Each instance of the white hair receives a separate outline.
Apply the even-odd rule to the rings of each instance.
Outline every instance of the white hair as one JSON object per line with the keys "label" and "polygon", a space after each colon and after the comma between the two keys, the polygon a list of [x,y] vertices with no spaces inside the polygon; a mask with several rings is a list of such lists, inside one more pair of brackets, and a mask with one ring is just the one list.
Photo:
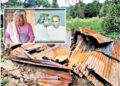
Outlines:
{"label": "white hair", "polygon": [[24,10],[16,10],[13,15],[13,21],[15,21],[16,17],[15,16],[20,14],[23,15],[24,21],[26,22],[27,21],[26,18],[26,14]]}

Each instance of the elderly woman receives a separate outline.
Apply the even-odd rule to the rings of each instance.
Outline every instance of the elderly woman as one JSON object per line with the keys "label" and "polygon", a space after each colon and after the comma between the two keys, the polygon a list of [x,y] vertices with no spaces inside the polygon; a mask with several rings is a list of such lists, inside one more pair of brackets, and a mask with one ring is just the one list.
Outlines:
{"label": "elderly woman", "polygon": [[5,33],[5,37],[6,43],[32,43],[34,40],[34,34],[32,28],[32,26],[28,23],[26,21],[26,15],[24,10],[16,10],[13,17],[13,22],[9,23],[7,26],[6,32]]}

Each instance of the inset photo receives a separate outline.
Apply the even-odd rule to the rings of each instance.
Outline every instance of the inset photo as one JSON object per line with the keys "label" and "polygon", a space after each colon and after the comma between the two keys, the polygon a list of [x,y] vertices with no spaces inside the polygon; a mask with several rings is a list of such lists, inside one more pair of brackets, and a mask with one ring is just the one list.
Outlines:
{"label": "inset photo", "polygon": [[65,43],[66,41],[66,18],[65,9],[39,9],[35,11],[35,43]]}
{"label": "inset photo", "polygon": [[31,9],[4,9],[4,15],[5,13],[4,18],[4,31],[5,43],[34,43],[35,39],[35,33],[34,35],[35,25],[35,18],[34,13],[35,15],[35,10]]}

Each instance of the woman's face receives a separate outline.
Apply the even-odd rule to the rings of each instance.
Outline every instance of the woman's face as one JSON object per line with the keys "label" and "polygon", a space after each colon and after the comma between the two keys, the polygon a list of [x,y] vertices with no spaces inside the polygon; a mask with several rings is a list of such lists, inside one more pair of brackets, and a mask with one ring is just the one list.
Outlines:
{"label": "woman's face", "polygon": [[25,21],[24,20],[23,15],[21,14],[20,14],[16,15],[15,19],[16,17],[15,21],[18,26],[23,26]]}
{"label": "woman's face", "polygon": [[50,23],[49,19],[48,19],[42,24],[46,27],[48,27]]}

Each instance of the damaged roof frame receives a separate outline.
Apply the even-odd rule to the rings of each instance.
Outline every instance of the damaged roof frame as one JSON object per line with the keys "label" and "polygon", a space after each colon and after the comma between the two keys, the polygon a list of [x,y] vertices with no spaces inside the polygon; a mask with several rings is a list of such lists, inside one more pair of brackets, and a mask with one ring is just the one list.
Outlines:
{"label": "damaged roof frame", "polygon": [[[61,62],[64,62],[64,67],[55,66],[62,69],[63,68],[72,70],[80,76],[84,76],[96,86],[97,85],[102,86],[106,84],[116,86],[120,86],[120,48],[120,44],[117,40],[115,41],[100,34],[91,30],[89,30],[85,28],[80,28],[80,30],[76,32],[81,32],[79,33],[84,35],[83,37],[81,34],[81,40],[77,40],[79,41],[78,45],[76,45],[74,50],[72,51],[68,50],[65,48],[63,48],[59,49],[58,46],[49,47],[46,45],[39,45],[39,44],[34,45],[30,44],[26,45],[22,45],[15,47],[16,45],[12,46],[13,45],[9,45],[13,48],[14,46],[15,48],[11,51],[11,56],[17,56],[17,54],[22,55],[23,55],[23,53],[29,57],[29,56],[33,58],[31,59],[39,59],[39,60],[43,59],[44,55],[48,60],[54,61],[53,62],[58,60],[59,64],[61,60]],[[95,47],[94,45],[91,46],[88,41],[88,44],[85,37],[89,37],[88,38],[90,42],[94,40],[89,39],[90,36],[96,40],[97,40],[97,46],[99,47]],[[41,48],[44,50],[43,51],[37,52],[34,54],[30,54],[29,55],[30,50],[35,50],[39,51],[40,48]],[[19,47],[21,47],[25,50],[21,52]],[[43,46],[45,47],[43,48],[42,47]],[[113,78],[114,76],[115,78],[115,79]],[[45,65],[44,63],[43,66]],[[27,52],[28,50],[29,52]],[[51,66],[53,66],[52,64]],[[95,49],[92,49],[93,48]],[[42,53],[43,52],[45,53]],[[28,54],[25,54],[26,53]],[[38,55],[35,55],[36,54]]]}

